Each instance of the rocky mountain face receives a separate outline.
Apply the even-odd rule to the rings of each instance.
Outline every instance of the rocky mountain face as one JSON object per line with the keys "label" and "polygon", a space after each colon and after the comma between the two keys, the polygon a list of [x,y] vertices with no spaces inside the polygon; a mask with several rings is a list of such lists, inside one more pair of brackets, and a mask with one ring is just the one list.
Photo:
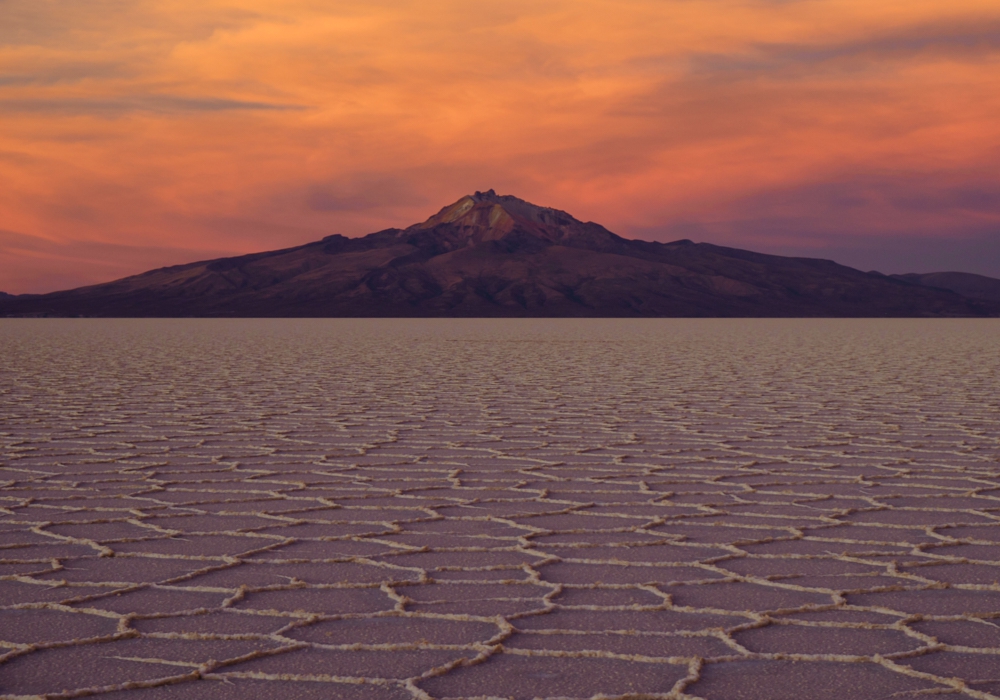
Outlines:
{"label": "rocky mountain face", "polygon": [[387,229],[357,239],[336,235],[299,247],[164,268],[105,284],[42,295],[0,298],[0,316],[188,317],[670,317],[791,317],[1000,316],[1000,302],[990,297],[973,298],[957,291],[902,277],[863,272],[825,260],[774,256],[684,240],[664,244],[623,238],[594,223],[584,223],[563,212],[490,191],[466,196],[423,222],[404,229]]}

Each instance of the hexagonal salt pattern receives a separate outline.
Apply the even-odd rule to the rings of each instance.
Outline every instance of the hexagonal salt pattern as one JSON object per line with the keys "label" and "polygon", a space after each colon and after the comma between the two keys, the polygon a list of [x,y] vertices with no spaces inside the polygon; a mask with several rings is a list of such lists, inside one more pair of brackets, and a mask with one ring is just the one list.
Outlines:
{"label": "hexagonal salt pattern", "polygon": [[404,320],[164,321],[0,320],[0,698],[97,696],[108,700],[213,699],[256,697],[379,699],[548,698],[863,699],[951,694],[1000,698],[1000,326],[996,321],[789,320],[507,321]]}

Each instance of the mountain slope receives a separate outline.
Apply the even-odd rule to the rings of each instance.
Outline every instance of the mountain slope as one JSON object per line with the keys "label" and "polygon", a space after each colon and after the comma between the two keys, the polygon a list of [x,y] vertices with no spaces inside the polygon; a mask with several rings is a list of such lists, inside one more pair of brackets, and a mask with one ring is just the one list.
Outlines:
{"label": "mountain slope", "polygon": [[979,316],[1000,314],[1000,303],[968,299],[955,292],[841,266],[830,261],[766,255],[683,240],[665,244],[625,239],[594,223],[584,223],[559,210],[536,206],[512,196],[497,196],[492,190],[464,197],[423,222],[404,229],[389,229],[354,239],[336,235],[299,247],[164,268],[105,284],[26,298],[0,299],[0,315],[105,316],[488,316]]}
{"label": "mountain slope", "polygon": [[923,274],[913,273],[891,276],[902,280],[927,286],[951,290],[968,298],[1000,302],[1000,279],[970,273],[956,272],[937,272]]}

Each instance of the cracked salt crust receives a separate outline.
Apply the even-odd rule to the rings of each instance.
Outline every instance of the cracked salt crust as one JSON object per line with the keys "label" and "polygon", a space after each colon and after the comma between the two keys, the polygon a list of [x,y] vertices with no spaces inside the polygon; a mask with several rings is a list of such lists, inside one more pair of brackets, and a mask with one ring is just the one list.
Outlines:
{"label": "cracked salt crust", "polygon": [[100,696],[112,700],[270,697],[446,700],[461,698],[848,699],[942,695],[1000,699],[1000,609],[999,326],[993,321],[2,321],[0,384],[0,698]]}

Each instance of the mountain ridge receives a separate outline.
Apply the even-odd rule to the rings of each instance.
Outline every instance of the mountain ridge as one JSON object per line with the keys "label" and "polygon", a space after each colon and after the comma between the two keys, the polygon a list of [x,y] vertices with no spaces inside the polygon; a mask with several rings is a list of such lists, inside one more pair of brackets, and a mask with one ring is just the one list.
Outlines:
{"label": "mountain ridge", "polygon": [[1000,299],[971,298],[952,289],[926,284],[920,279],[862,272],[828,260],[777,256],[682,239],[668,243],[626,239],[593,222],[583,222],[561,210],[539,206],[510,195],[497,195],[493,189],[464,196],[425,220],[405,228],[390,228],[353,239],[337,234],[300,246],[159,268],[111,282],[42,295],[0,297],[0,316],[187,316],[220,317],[288,316],[571,317],[766,316],[1000,316]]}
{"label": "mountain ridge", "polygon": [[1000,279],[976,274],[952,271],[944,272],[895,274],[890,277],[916,283],[926,286],[948,289],[968,298],[1000,302]]}

